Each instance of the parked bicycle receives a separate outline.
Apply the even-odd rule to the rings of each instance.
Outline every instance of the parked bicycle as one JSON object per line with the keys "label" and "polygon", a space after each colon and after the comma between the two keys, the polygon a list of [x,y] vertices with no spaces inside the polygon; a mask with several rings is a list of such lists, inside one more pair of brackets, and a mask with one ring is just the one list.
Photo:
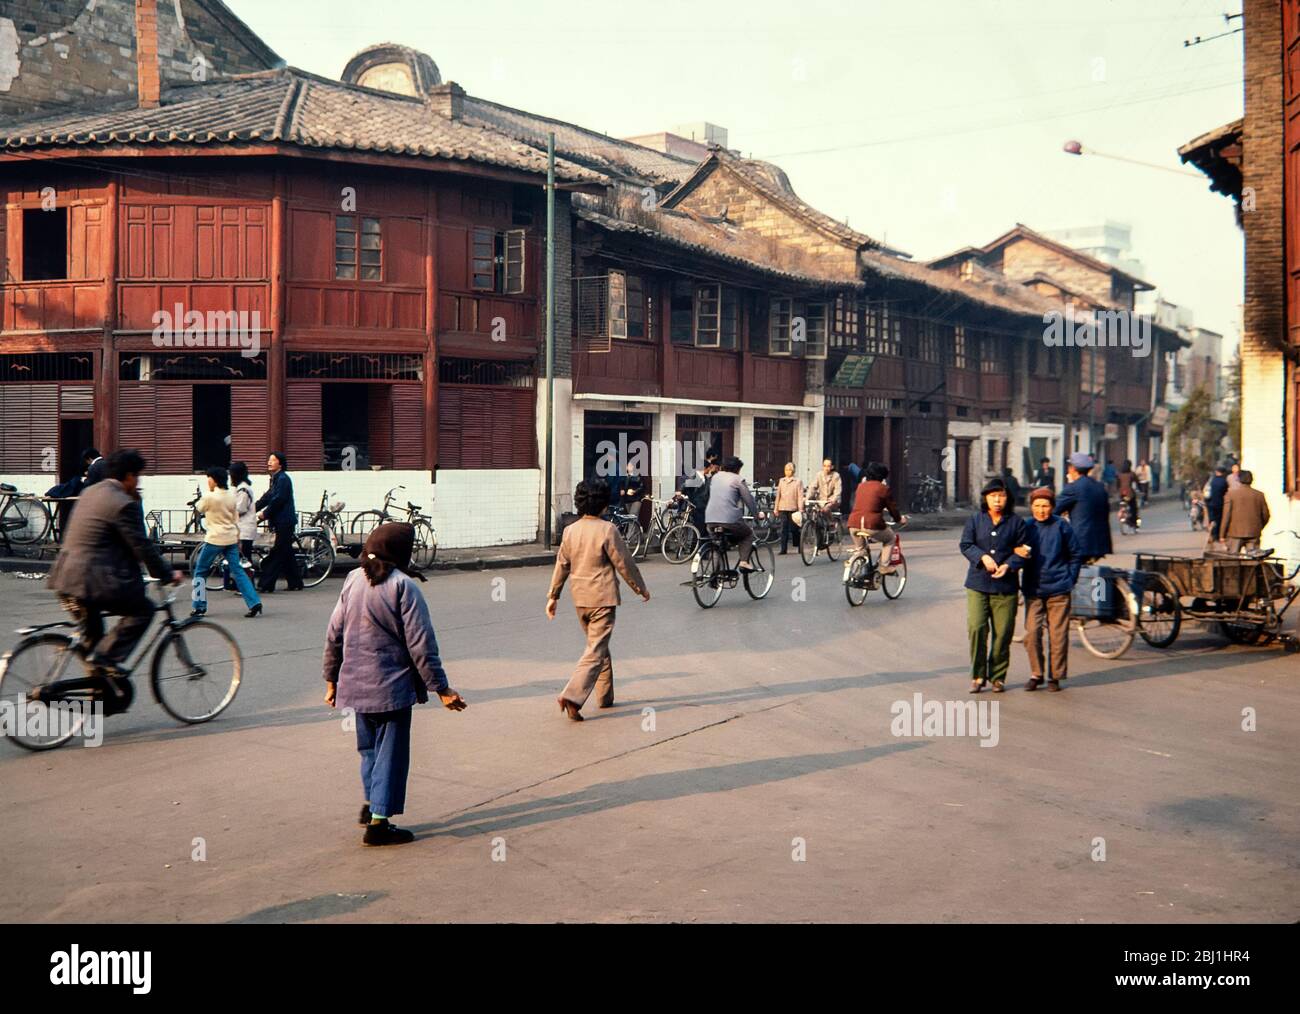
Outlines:
{"label": "parked bicycle", "polygon": [[920,513],[935,513],[943,509],[944,497],[944,485],[939,479],[924,474],[918,481],[917,487],[913,494],[910,508],[911,512]]}
{"label": "parked bicycle", "polygon": [[823,510],[826,501],[808,499],[805,503],[800,519],[799,553],[804,563],[809,566],[820,553],[825,552],[828,559],[834,561],[840,553],[848,551],[849,538],[847,526],[838,512],[833,511],[828,514]]}
{"label": "parked bicycle", "polygon": [[[84,710],[70,711],[68,720],[61,720],[59,704],[80,705],[82,710],[105,702],[105,695],[113,692],[105,680],[94,673],[76,624],[67,620],[19,628],[20,641],[0,659],[0,702],[13,709],[44,709],[44,715],[16,725],[12,739],[17,745],[30,750],[48,750],[64,744],[81,732],[87,716]],[[161,621],[133,653],[135,662],[122,668],[128,678],[152,652],[149,668],[151,687],[156,701],[170,716],[188,725],[210,721],[231,705],[242,682],[242,658],[237,642],[223,627],[203,617],[177,619],[173,612],[176,593],[166,593],[153,606]],[[118,681],[126,697],[112,702],[114,714],[126,710],[135,695],[129,678]],[[71,675],[78,665],[86,675]],[[158,584],[157,579],[147,578],[147,584]]]}
{"label": "parked bicycle", "polygon": [[647,556],[653,545],[657,545],[665,559],[672,564],[683,564],[693,557],[699,542],[699,532],[690,521],[690,502],[683,494],[677,493],[665,501],[648,495],[643,500],[651,505],[651,523],[648,531],[644,531],[639,548],[639,555],[643,558]]}
{"label": "parked bicycle", "polygon": [[749,556],[749,562],[755,570],[747,572],[731,565],[731,553],[736,547],[735,539],[718,525],[708,526],[708,534],[701,539],[698,549],[691,563],[692,579],[683,583],[691,586],[697,604],[704,608],[712,608],[719,601],[724,590],[735,588],[738,583],[743,583],[747,594],[756,601],[765,598],[774,583],[775,571],[775,556],[770,545],[753,544]]}
{"label": "parked bicycle", "polygon": [[394,494],[398,490],[405,491],[406,487],[401,485],[387,491],[382,509],[359,512],[352,520],[350,527],[351,534],[366,537],[379,525],[392,521],[402,521],[415,527],[415,540],[411,561],[415,569],[424,569],[432,565],[436,557],[437,549],[436,533],[430,518],[422,513],[422,507],[408,501],[405,510],[406,517],[396,517],[389,511],[395,500]]}
{"label": "parked bicycle", "polygon": [[[870,537],[867,529],[859,529],[851,533],[867,540],[866,548],[850,556],[845,562],[842,579],[849,604],[855,607],[864,603],[869,591],[879,588],[890,601],[900,597],[907,582],[907,565],[901,549],[901,540],[896,538],[890,549],[890,562],[895,569],[890,573],[882,573],[871,550],[872,545],[880,545],[877,541]],[[903,525],[887,522],[888,526],[896,531]]]}
{"label": "parked bicycle", "polygon": [[628,512],[624,506],[616,503],[611,505],[604,518],[613,523],[618,530],[632,556],[635,557],[641,554],[642,546],[646,536],[637,517]]}
{"label": "parked bicycle", "polygon": [[13,485],[0,482],[0,537],[4,542],[16,545],[35,545],[45,540],[51,531],[53,520],[47,505],[39,498],[29,493],[22,493]]}
{"label": "parked bicycle", "polygon": [[757,486],[752,491],[758,506],[759,516],[754,525],[756,541],[761,545],[775,541],[779,537],[781,520],[774,509],[775,499],[775,482],[767,486]]}
{"label": "parked bicycle", "polygon": [[[335,544],[326,528],[312,527],[298,529],[294,537],[293,552],[304,587],[314,587],[324,581],[332,571],[337,555]],[[216,558],[204,578],[209,592],[221,590],[226,585],[229,574],[228,564],[224,558]],[[252,559],[246,563],[259,571],[262,562],[272,549],[272,544],[255,540],[251,551]],[[192,575],[203,544],[199,543],[194,549],[190,558],[190,570]]]}
{"label": "parked bicycle", "polygon": [[316,512],[309,519],[308,526],[321,529],[327,532],[336,546],[343,531],[343,523],[341,514],[346,505],[344,501],[336,499],[330,502],[329,497],[338,495],[323,491],[320,504]]}

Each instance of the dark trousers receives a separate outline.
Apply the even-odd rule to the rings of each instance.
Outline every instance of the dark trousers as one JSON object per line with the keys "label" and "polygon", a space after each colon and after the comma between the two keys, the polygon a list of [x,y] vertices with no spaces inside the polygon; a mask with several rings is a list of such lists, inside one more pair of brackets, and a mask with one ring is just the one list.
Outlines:
{"label": "dark trousers", "polygon": [[1068,674],[1069,623],[1071,609],[1071,596],[1066,594],[1045,597],[1031,596],[1027,598],[1025,645],[1032,679],[1042,681],[1045,675],[1043,642],[1044,629],[1047,636],[1050,667],[1046,677],[1055,680],[1064,680]]}
{"label": "dark trousers", "polygon": [[1207,511],[1209,520],[1209,541],[1213,543],[1220,540],[1220,529],[1222,517],[1222,508],[1207,507]]}
{"label": "dark trousers", "polygon": [[391,817],[403,812],[410,761],[410,732],[412,708],[408,707],[388,712],[355,714],[357,747],[361,757],[361,779],[366,801],[373,816]]}
{"label": "dark trousers", "polygon": [[263,592],[272,592],[283,569],[289,590],[303,589],[303,584],[294,554],[294,524],[275,526],[275,540],[272,550],[265,559],[259,584],[259,590]]}
{"label": "dark trousers", "polygon": [[747,562],[754,543],[754,530],[746,523],[742,521],[723,524],[713,523],[708,527],[722,529],[737,545],[737,565],[742,562]]}
{"label": "dark trousers", "polygon": [[797,549],[799,542],[799,530],[794,524],[792,511],[783,510],[779,512],[782,521],[781,548],[782,553],[787,552],[789,544],[793,543]]}
{"label": "dark trousers", "polygon": [[[110,603],[74,599],[60,595],[61,604],[81,627],[83,641],[92,664],[121,666],[146,632],[155,610],[153,603],[142,593],[138,598],[121,599]],[[121,619],[106,636],[103,616],[105,612],[119,615]]]}

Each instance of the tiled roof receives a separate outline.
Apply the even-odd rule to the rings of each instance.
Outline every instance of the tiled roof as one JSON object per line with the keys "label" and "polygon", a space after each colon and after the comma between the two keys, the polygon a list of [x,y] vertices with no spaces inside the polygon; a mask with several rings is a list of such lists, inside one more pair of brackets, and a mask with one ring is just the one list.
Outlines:
{"label": "tiled roof", "polygon": [[833,287],[847,290],[863,288],[861,282],[855,279],[796,268],[789,263],[782,263],[774,258],[772,246],[751,232],[728,224],[709,222],[671,211],[655,212],[653,227],[622,217],[615,217],[589,207],[582,207],[575,203],[577,217],[609,232],[635,235],[691,252],[714,258],[775,277],[802,284]]}
{"label": "tiled roof", "polygon": [[545,150],[548,132],[555,132],[557,155],[606,174],[655,184],[679,183],[695,171],[696,161],[668,154],[567,122],[553,119],[516,109],[467,94],[464,98],[463,112],[467,121],[483,125]]}
{"label": "tiled roof", "polygon": [[[29,122],[0,126],[0,147],[5,150],[118,144],[143,145],[279,142],[307,148],[371,152],[481,163],[536,173],[546,172],[546,156],[535,147],[480,125],[448,119],[415,98],[344,84],[291,68],[282,69],[164,89],[159,108],[139,108],[132,99],[106,104],[93,110],[50,113]],[[557,159],[557,177],[565,181],[603,183],[604,176],[564,159]]]}
{"label": "tiled roof", "polygon": [[883,278],[919,284],[986,307],[1041,320],[1043,313],[1062,310],[1064,303],[1044,296],[992,270],[976,265],[970,278],[961,278],[951,273],[935,269],[927,265],[868,250],[858,255],[865,271]]}

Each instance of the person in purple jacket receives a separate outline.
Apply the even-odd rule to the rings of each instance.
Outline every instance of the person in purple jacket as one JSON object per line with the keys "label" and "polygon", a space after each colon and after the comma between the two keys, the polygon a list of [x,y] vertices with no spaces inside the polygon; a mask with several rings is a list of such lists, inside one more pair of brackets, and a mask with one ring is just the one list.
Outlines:
{"label": "person in purple jacket", "polygon": [[409,569],[415,534],[412,524],[387,522],[370,533],[361,553],[361,567],[348,575],[328,625],[324,654],[325,704],[354,708],[364,801],[358,822],[366,826],[362,844],[373,846],[404,844],[414,840],[413,832],[393,826],[388,819],[403,812],[410,757],[410,729],[413,704],[426,702],[432,690],[448,710],[463,711],[467,703],[448,685],[426,601],[414,579],[425,580]]}

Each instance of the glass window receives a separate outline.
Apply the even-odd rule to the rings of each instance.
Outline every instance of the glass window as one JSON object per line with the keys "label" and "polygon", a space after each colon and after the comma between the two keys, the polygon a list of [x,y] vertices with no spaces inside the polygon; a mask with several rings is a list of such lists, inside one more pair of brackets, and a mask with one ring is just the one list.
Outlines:
{"label": "glass window", "polygon": [[336,220],[335,257],[335,279],[356,279],[357,243],[357,222],[355,216],[337,215]]}
{"label": "glass window", "polygon": [[791,337],[792,301],[787,298],[770,299],[769,308],[769,335],[768,350],[770,355],[791,355]]}
{"label": "glass window", "polygon": [[695,343],[697,347],[716,348],[720,346],[720,305],[721,301],[720,286],[715,284],[700,284],[695,289]]}
{"label": "glass window", "polygon": [[693,343],[694,311],[694,288],[690,280],[678,279],[672,282],[670,313],[670,339],[672,343],[689,345]]}
{"label": "glass window", "polygon": [[608,277],[608,333],[611,338],[628,338],[627,319],[627,277],[623,272],[611,271]]}
{"label": "glass window", "polygon": [[721,316],[721,348],[734,350],[738,346],[740,323],[740,294],[738,290],[729,287],[722,290]]}
{"label": "glass window", "polygon": [[472,289],[493,291],[495,276],[495,233],[489,228],[474,228],[471,235],[471,263]]}

